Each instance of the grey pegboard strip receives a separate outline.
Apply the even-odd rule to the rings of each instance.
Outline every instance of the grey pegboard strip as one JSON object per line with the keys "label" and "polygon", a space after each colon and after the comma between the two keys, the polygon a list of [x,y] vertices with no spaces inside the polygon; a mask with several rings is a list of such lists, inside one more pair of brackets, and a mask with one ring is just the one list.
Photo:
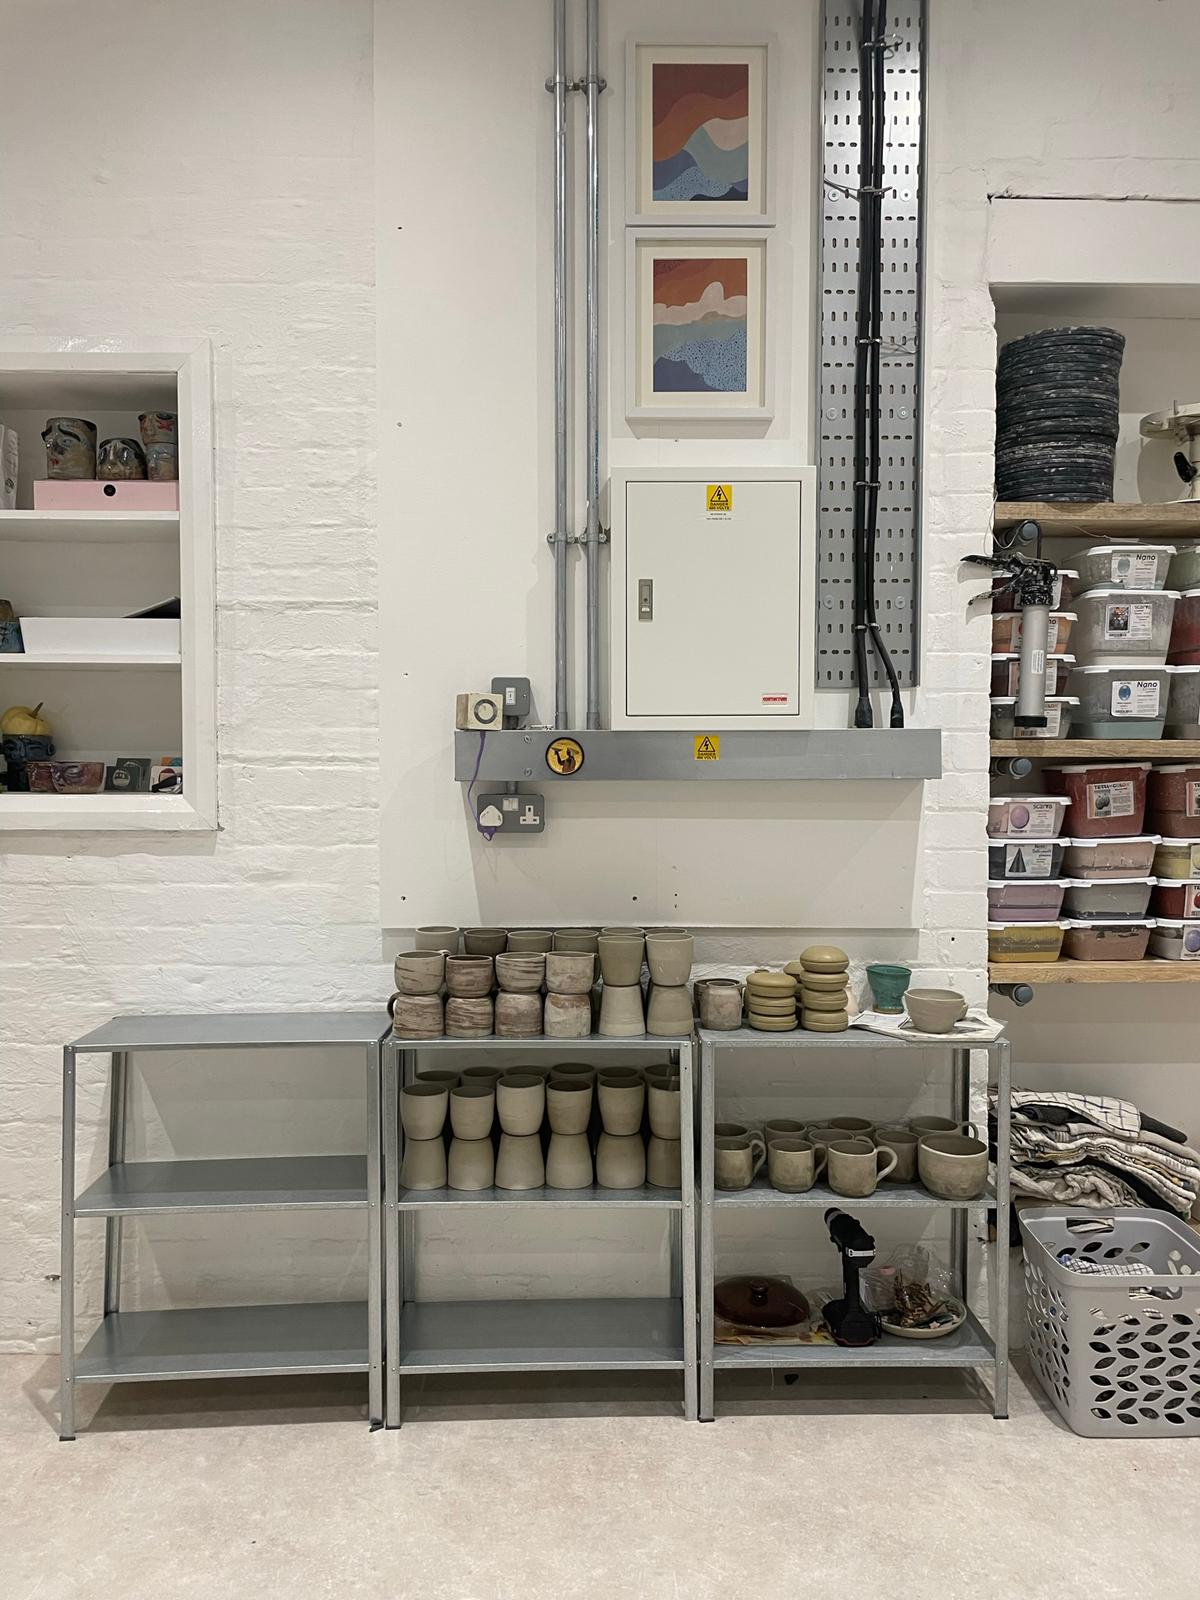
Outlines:
{"label": "grey pegboard strip", "polygon": [[[875,590],[880,623],[902,685],[916,682],[919,546],[921,241],[922,201],[923,0],[891,0],[886,31],[897,43],[887,62],[887,169],[883,224],[883,319],[881,473]],[[821,322],[819,387],[818,687],[849,687],[853,681],[853,402],[858,210],[857,198],[830,187],[824,179],[854,189],[858,182],[859,139],[858,6],[846,0],[824,0],[822,53]],[[873,683],[884,681],[874,665]]]}

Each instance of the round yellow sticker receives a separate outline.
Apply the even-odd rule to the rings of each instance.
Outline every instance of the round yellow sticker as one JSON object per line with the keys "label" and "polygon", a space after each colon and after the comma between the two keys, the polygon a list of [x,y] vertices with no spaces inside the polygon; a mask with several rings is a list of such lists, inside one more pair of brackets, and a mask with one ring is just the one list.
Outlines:
{"label": "round yellow sticker", "polygon": [[546,750],[546,764],[555,775],[568,776],[575,774],[582,768],[585,758],[582,746],[574,738],[559,738],[552,741]]}

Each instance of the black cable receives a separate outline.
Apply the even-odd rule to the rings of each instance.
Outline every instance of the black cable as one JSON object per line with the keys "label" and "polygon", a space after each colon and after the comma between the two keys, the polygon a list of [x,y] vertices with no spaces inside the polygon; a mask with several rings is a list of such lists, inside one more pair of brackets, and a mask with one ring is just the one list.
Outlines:
{"label": "black cable", "polygon": [[867,567],[866,502],[868,440],[867,391],[871,283],[869,241],[871,226],[871,168],[873,156],[873,42],[875,34],[875,0],[863,0],[859,46],[860,103],[859,224],[855,355],[853,553],[854,579],[853,630],[854,669],[857,694],[853,726],[867,728],[874,725],[868,689],[866,598],[869,585]]}

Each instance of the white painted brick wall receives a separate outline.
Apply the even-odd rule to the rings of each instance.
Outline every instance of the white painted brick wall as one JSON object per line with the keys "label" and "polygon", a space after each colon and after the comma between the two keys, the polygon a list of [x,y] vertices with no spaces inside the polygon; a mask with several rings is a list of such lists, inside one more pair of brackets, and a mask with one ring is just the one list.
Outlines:
{"label": "white painted brick wall", "polygon": [[[390,987],[379,954],[372,277],[371,8],[367,0],[212,1],[201,7],[116,0],[55,29],[31,6],[6,17],[0,205],[7,227],[0,282],[10,334],[207,334],[217,351],[219,669],[222,833],[217,839],[6,838],[0,934],[0,1338],[15,1346],[53,1340],[56,1317],[59,1045],[116,1010],[372,1003]],[[984,995],[982,807],[986,791],[987,622],[968,620],[959,556],[984,547],[991,502],[993,326],[984,270],[989,192],[1199,194],[1200,145],[1180,138],[1181,119],[1194,118],[1198,15],[1184,0],[932,1],[931,205],[928,280],[924,629],[927,671],[916,720],[943,726],[946,777],[927,787],[918,959]],[[139,1153],[204,1154],[244,1147],[353,1148],[361,1099],[355,1063],[227,1058],[151,1060],[139,1099]],[[237,1228],[205,1218],[148,1226],[132,1249],[133,1302],[351,1292],[364,1275],[355,1222],[264,1219]],[[598,1287],[662,1274],[653,1239],[640,1259],[597,1228],[588,1269]],[[510,1292],[561,1285],[560,1263],[516,1250],[500,1233]],[[99,1075],[83,1070],[81,1166],[102,1163]],[[95,1314],[97,1228],[81,1260],[82,1314]],[[726,962],[776,956],[767,939],[718,951]],[[896,932],[880,931],[873,954],[899,953]]]}

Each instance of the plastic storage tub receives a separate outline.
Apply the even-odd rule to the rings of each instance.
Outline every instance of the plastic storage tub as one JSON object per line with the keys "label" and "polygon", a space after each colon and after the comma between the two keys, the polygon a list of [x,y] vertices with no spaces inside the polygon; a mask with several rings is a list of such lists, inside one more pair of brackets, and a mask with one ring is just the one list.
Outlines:
{"label": "plastic storage tub", "polygon": [[1053,772],[1052,780],[1072,801],[1071,820],[1072,834],[1078,838],[1137,835],[1143,833],[1149,762],[1075,763]]}
{"label": "plastic storage tub", "polygon": [[[1006,653],[1018,650],[1020,645],[1022,612],[1010,612],[992,613],[992,653]],[[1077,619],[1076,612],[1052,612],[1049,621],[1047,647],[1047,654],[1066,654],[1073,627]]]}
{"label": "plastic storage tub", "polygon": [[1044,879],[1008,880],[988,880],[988,922],[1045,921],[1058,918],[1067,886],[1066,880]]}
{"label": "plastic storage tub", "polygon": [[1166,737],[1200,739],[1200,664],[1194,665],[1172,665],[1164,668],[1169,675],[1169,686],[1166,721],[1164,732]]}
{"label": "plastic storage tub", "polygon": [[1064,936],[1064,925],[1058,921],[1030,922],[988,922],[989,961],[1000,963],[1034,962],[1049,963],[1059,958]]}
{"label": "plastic storage tub", "polygon": [[[993,655],[991,659],[991,694],[998,697],[1009,697],[1017,695],[1019,683],[1019,652],[1008,652]],[[1048,655],[1046,661],[1045,694],[1050,695],[1066,694],[1070,669],[1075,663],[1074,655]]]}
{"label": "plastic storage tub", "polygon": [[1191,545],[1179,549],[1170,564],[1167,586],[1178,591],[1186,591],[1200,586],[1200,545]]}
{"label": "plastic storage tub", "polygon": [[1054,739],[1068,736],[1073,717],[1079,704],[1078,698],[1073,696],[1047,696],[1045,702],[1046,726],[1042,728],[1017,727],[1014,721],[1016,697],[993,698],[991,702],[991,737],[998,740],[1013,739]]}
{"label": "plastic storage tub", "polygon": [[[1186,1221],[1157,1210],[1140,1208],[1038,1208],[1023,1209],[1019,1217],[1024,1243],[1027,1350],[1040,1385],[1075,1434],[1095,1438],[1200,1437],[1200,1346],[1195,1335],[1200,1322],[1200,1239]],[[1135,1277],[1084,1273],[1063,1263],[1075,1257],[1098,1266],[1134,1265],[1149,1272]]]}
{"label": "plastic storage tub", "polygon": [[1064,844],[1059,840],[1042,840],[1023,837],[1013,838],[1009,837],[988,840],[988,876],[990,881],[1011,880],[1044,880],[1058,878],[1063,870]]}
{"label": "plastic storage tub", "polygon": [[1165,662],[1172,639],[1172,623],[1178,595],[1176,591],[1146,589],[1138,590],[1107,587],[1094,589],[1077,596],[1073,602],[1078,618],[1074,651],[1083,664],[1115,663],[1127,666],[1160,666]]}
{"label": "plastic storage tub", "polygon": [[1156,879],[1152,899],[1152,914],[1159,918],[1176,919],[1200,922],[1200,879],[1180,880],[1162,878]]}
{"label": "plastic storage tub", "polygon": [[1200,920],[1192,921],[1168,918],[1158,918],[1149,939],[1149,952],[1151,956],[1168,960],[1200,960]]}
{"label": "plastic storage tub", "polygon": [[1146,957],[1150,933],[1154,926],[1153,919],[1131,920],[1069,919],[1064,921],[1063,954],[1066,958],[1084,961],[1140,961]]}
{"label": "plastic storage tub", "polygon": [[1077,666],[1070,675],[1071,693],[1079,698],[1079,708],[1071,717],[1072,736],[1092,739],[1115,738],[1157,739],[1163,736],[1170,683],[1170,669],[1165,666],[1131,671],[1127,666],[1109,665]]}
{"label": "plastic storage tub", "polygon": [[1150,774],[1147,789],[1147,810],[1148,826],[1166,838],[1189,838],[1200,835],[1200,764],[1180,764],[1155,768]]}
{"label": "plastic storage tub", "polygon": [[1066,880],[1064,903],[1066,917],[1083,920],[1133,919],[1146,917],[1155,880],[1151,877],[1133,878],[1112,878]]}
{"label": "plastic storage tub", "polygon": [[1157,834],[1093,839],[1066,839],[1064,869],[1066,876],[1075,879],[1096,879],[1150,876],[1154,867],[1155,851],[1161,837]]}
{"label": "plastic storage tub", "polygon": [[1063,796],[1032,795],[1028,796],[994,796],[989,800],[987,830],[990,837],[997,838],[1007,836],[1010,840],[1017,837],[1053,839],[1061,833],[1070,802]]}
{"label": "plastic storage tub", "polygon": [[1091,546],[1080,559],[1078,591],[1105,587],[1132,590],[1162,589],[1166,588],[1171,559],[1176,553],[1176,547],[1165,544],[1133,543]]}
{"label": "plastic storage tub", "polygon": [[[1200,836],[1190,839],[1175,838],[1163,840],[1156,845],[1153,863],[1154,874],[1159,878],[1182,880],[1200,876]],[[989,877],[994,875],[989,868]]]}
{"label": "plastic storage tub", "polygon": [[[1200,665],[1200,587],[1181,592],[1175,611],[1169,643],[1168,661],[1177,665]],[[993,627],[993,650],[1006,647],[995,644],[995,630]]]}

